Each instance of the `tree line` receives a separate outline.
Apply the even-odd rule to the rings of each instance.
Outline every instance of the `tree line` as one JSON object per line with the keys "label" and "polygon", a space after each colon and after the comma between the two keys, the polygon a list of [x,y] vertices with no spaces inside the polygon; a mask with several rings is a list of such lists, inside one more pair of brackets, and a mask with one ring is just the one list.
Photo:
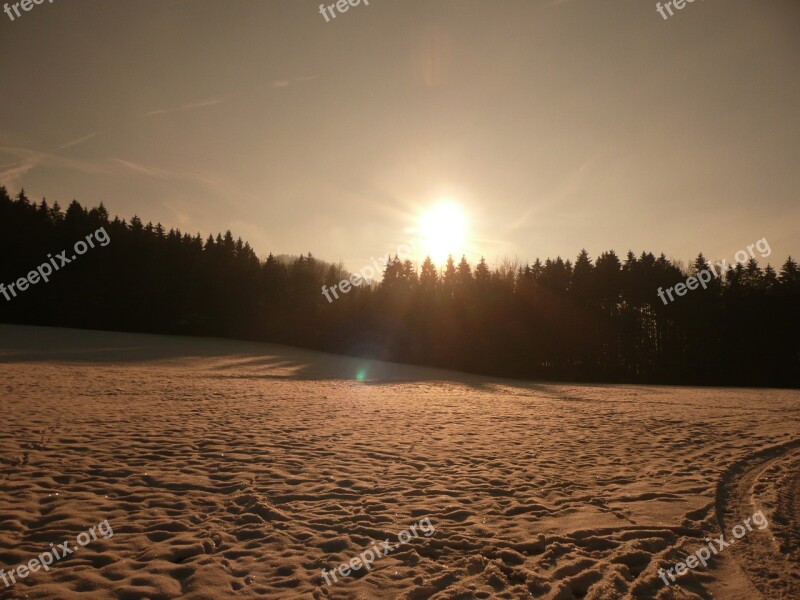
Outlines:
{"label": "tree line", "polygon": [[474,267],[463,257],[438,269],[428,257],[418,268],[412,262],[389,258],[380,283],[358,287],[331,303],[320,292],[349,276],[341,264],[331,264],[308,256],[259,258],[250,245],[228,232],[205,238],[133,219],[111,219],[103,205],[88,209],[73,201],[64,211],[57,203],[31,202],[22,190],[13,199],[5,188],[0,188],[0,282],[11,283],[95,230],[103,226],[112,240],[108,246],[91,250],[53,276],[9,301],[0,296],[0,322],[169,334],[228,337],[276,342],[338,353],[500,376],[561,380],[798,387],[800,383],[800,271],[790,256],[778,271],[755,260],[729,267],[723,276],[665,306],[655,290],[670,287],[709,267],[701,253],[686,270],[661,255],[605,252],[593,260],[584,249],[574,261],[558,258],[524,264],[507,262],[491,269],[483,258]]}

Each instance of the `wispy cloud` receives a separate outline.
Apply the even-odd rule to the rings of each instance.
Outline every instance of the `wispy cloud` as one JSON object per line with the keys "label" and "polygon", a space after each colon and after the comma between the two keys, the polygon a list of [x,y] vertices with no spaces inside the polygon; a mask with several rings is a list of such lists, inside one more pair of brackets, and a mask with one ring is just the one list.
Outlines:
{"label": "wispy cloud", "polygon": [[204,174],[187,171],[171,170],[113,157],[111,162],[133,172],[153,179],[179,181],[193,183],[212,191],[218,197],[232,203],[239,199],[258,203],[262,201],[256,195],[243,191],[223,179]]}
{"label": "wispy cloud", "polygon": [[162,205],[174,214],[177,220],[178,227],[184,230],[196,230],[198,229],[191,215],[191,207],[183,206],[181,205],[177,206],[172,202],[163,201]]}
{"label": "wispy cloud", "polygon": [[56,153],[83,143],[95,137],[98,132],[94,132],[67,142],[50,152],[46,152],[15,146],[0,146],[0,153],[9,155],[17,159],[9,163],[0,165],[0,183],[12,189],[18,187],[22,178],[33,169],[40,166],[58,167],[77,171],[88,174],[100,174],[106,172],[105,168],[94,162],[86,161],[58,156]]}
{"label": "wispy cloud", "polygon": [[585,188],[587,177],[594,172],[606,155],[602,149],[583,162],[580,166],[569,173],[548,193],[544,194],[518,218],[513,221],[509,226],[511,230],[528,227],[530,221],[535,215],[545,213],[552,214],[554,206],[561,205],[564,201]]}
{"label": "wispy cloud", "polygon": [[94,132],[81,137],[66,143],[58,147],[55,151],[58,151],[82,144],[82,143],[91,139],[98,135],[98,132]]}
{"label": "wispy cloud", "polygon": [[146,116],[151,116],[164,114],[184,111],[213,106],[223,103],[226,99],[214,99],[192,103],[178,107],[152,110],[146,113]]}
{"label": "wispy cloud", "polygon": [[186,176],[175,172],[153,166],[145,165],[122,159],[115,158],[111,161],[133,171],[153,178],[162,179],[186,179]]}
{"label": "wispy cloud", "polygon": [[274,80],[270,85],[271,87],[276,88],[284,88],[296,83],[315,80],[320,76],[318,75],[314,75],[312,76],[304,76],[287,79],[279,80]]}
{"label": "wispy cloud", "polygon": [[[156,109],[145,113],[147,117],[211,107],[216,106],[243,95],[247,93],[247,89],[243,91],[218,98],[189,103],[181,106],[175,107]],[[250,89],[250,92],[264,87],[279,88],[285,88],[298,83],[315,80],[320,75],[313,75],[309,76],[302,76],[285,79],[274,80],[266,85],[260,85]]]}

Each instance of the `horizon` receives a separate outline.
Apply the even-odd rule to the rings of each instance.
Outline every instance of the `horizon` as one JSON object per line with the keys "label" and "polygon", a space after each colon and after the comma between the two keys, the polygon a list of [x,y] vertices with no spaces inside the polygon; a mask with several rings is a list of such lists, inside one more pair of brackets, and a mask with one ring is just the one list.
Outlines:
{"label": "horizon", "polygon": [[[575,260],[582,253],[586,251],[591,262],[605,254],[615,254],[623,263],[630,252],[638,260],[644,255],[651,255],[655,258],[662,257],[685,273],[690,273],[692,262],[701,256],[714,265],[720,261],[728,266],[733,267],[738,264],[745,265],[753,258],[760,268],[772,267],[778,273],[786,262],[795,261],[795,255],[777,256],[771,260],[773,252],[767,238],[754,241],[731,255],[733,259],[728,262],[727,257],[712,257],[701,250],[692,259],[685,261],[668,256],[664,252],[657,249],[643,249],[637,252],[631,249],[623,251],[616,248],[608,248],[594,256],[583,247],[571,257],[558,256],[540,256],[529,258],[503,256],[495,262],[488,260],[482,255],[472,259],[464,252],[457,254],[446,253],[443,260],[434,260],[429,252],[413,250],[425,247],[412,238],[409,244],[400,244],[396,250],[377,257],[371,257],[366,266],[377,265],[386,266],[386,260],[397,257],[399,248],[407,247],[411,251],[400,252],[401,260],[409,259],[415,268],[419,269],[426,259],[430,258],[438,271],[442,272],[451,258],[456,265],[464,257],[471,266],[477,265],[482,259],[493,270],[509,266],[515,266],[520,269],[525,266],[532,266],[538,261],[544,262],[561,260],[566,264],[574,266]],[[139,219],[143,226],[162,226],[166,233],[174,229],[182,235],[199,236],[204,242],[210,238],[215,240],[226,233],[230,232],[234,239],[239,239],[250,246],[261,262],[266,261],[270,255],[277,260],[289,264],[296,259],[310,255],[317,261],[327,265],[340,266],[349,273],[359,271],[339,260],[331,260],[310,250],[294,254],[271,249],[264,253],[259,253],[247,239],[243,238],[234,231],[189,232],[145,219],[140,215],[132,215],[130,218],[109,214],[109,220],[119,219],[123,224],[130,226],[131,219]],[[28,197],[31,204],[38,204],[44,200],[51,209],[58,201],[51,203],[44,198],[38,202]],[[103,201],[95,207],[83,205],[78,202],[84,210],[105,206]],[[383,276],[364,279],[372,283],[379,283]],[[753,248],[759,247],[763,241],[766,249],[759,249],[759,257],[753,252]],[[22,189],[16,194],[9,194],[10,197],[16,199],[18,195],[26,192]],[[57,204],[63,215],[67,207]],[[741,252],[744,257],[738,260],[735,255]],[[6,189],[1,184],[0,189]]]}
{"label": "horizon", "polygon": [[190,4],[43,3],[13,21],[1,17],[0,61],[9,89],[0,123],[0,184],[65,206],[74,198],[87,207],[104,202],[110,213],[204,234],[228,230],[248,241],[262,259],[268,253],[311,254],[355,270],[420,234],[441,203],[452,203],[464,222],[460,231],[435,226],[427,237],[447,237],[454,247],[430,249],[497,265],[505,259],[573,258],[582,247],[594,258],[604,251],[663,252],[671,261],[689,264],[700,251],[709,259],[728,257],[755,240],[768,238],[777,257],[800,256],[796,194],[800,178],[792,162],[800,152],[800,126],[794,112],[800,96],[800,74],[794,66],[799,43],[793,26],[800,8],[791,2],[693,3],[664,21],[650,3],[514,2],[502,7],[479,3],[369,2],[325,20],[314,3],[221,3],[199,0]]}

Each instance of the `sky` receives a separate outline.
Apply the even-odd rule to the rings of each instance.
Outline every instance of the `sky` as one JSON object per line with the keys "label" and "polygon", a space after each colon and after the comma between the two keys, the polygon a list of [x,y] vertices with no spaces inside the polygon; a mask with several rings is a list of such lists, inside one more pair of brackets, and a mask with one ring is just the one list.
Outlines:
{"label": "sky", "polygon": [[23,186],[31,199],[106,206],[110,213],[206,234],[228,230],[250,242],[259,255],[307,253],[357,269],[417,238],[427,215],[443,200],[456,207],[466,226],[466,242],[455,250],[496,265],[505,258],[574,257],[585,247],[593,258],[607,250],[661,253],[686,263],[701,251],[710,259],[728,258],[763,237],[774,253],[765,260],[779,266],[789,254],[800,258],[799,208],[800,180],[800,4],[794,0],[697,0],[664,20],[651,0],[369,0],[325,20],[317,3],[301,0],[55,0],[36,5],[13,20],[0,12],[0,182],[14,194]]}

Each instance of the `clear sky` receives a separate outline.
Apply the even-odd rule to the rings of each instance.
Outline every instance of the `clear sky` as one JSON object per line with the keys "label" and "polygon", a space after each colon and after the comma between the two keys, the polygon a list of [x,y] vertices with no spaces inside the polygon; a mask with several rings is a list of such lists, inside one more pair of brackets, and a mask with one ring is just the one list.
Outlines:
{"label": "clear sky", "polygon": [[795,0],[696,0],[664,21],[651,0],[369,0],[326,22],[317,3],[304,0],[56,0],[43,2],[13,21],[0,12],[0,71],[3,89],[0,116],[0,181],[14,193],[23,185],[31,198],[106,205],[111,213],[205,234],[230,229],[251,243],[258,253],[307,253],[357,269],[409,240],[430,207],[447,197],[464,213],[470,257],[573,258],[583,246],[594,256],[607,249],[661,252],[685,262],[702,250],[709,258],[726,258],[763,236],[770,241],[773,264],[800,253],[800,167],[800,3]]}

